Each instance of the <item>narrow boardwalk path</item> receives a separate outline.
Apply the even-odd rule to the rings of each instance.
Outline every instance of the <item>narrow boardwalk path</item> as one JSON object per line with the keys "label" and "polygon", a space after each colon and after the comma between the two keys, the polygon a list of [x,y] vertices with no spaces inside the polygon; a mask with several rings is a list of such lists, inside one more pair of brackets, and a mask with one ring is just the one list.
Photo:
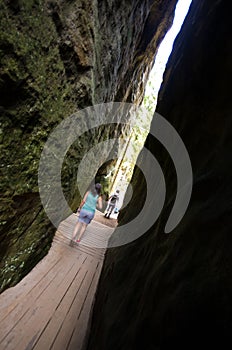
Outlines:
{"label": "narrow boardwalk path", "polygon": [[104,258],[105,248],[96,248],[105,246],[114,229],[93,220],[88,227],[80,245],[72,247],[68,245],[77,217],[75,213],[60,224],[53,241],[52,246],[47,256],[41,261],[36,266],[27,276],[14,287],[8,289],[0,295],[0,350],[28,350],[32,349],[39,350],[75,350],[81,350],[84,346],[96,290]]}

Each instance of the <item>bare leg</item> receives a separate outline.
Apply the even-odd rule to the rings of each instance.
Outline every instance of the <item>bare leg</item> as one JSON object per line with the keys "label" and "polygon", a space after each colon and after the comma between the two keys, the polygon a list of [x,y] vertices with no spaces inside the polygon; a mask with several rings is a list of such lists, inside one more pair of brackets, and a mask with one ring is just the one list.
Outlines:
{"label": "bare leg", "polygon": [[72,235],[71,241],[75,240],[75,238],[77,234],[81,227],[81,223],[80,222],[76,222],[78,223],[76,224]]}
{"label": "bare leg", "polygon": [[82,225],[80,231],[79,237],[78,237],[77,241],[81,241],[80,240],[84,233],[87,227],[87,224],[81,223]]}

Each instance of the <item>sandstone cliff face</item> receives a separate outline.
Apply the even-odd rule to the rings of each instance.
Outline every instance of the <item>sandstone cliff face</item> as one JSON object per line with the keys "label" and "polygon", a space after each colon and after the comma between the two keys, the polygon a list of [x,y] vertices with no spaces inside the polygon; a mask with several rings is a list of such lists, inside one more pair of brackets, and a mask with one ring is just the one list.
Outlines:
{"label": "sandstone cliff face", "polygon": [[[54,234],[54,228],[46,217],[40,202],[37,180],[39,159],[45,142],[55,126],[72,113],[95,103],[121,100],[138,103],[141,99],[146,79],[159,43],[170,25],[176,0],[152,1],[94,1],[86,0],[61,1],[0,0],[0,46],[1,60],[0,83],[1,127],[1,166],[1,238],[0,291],[18,282],[48,251]],[[71,207],[76,208],[80,200],[80,195],[76,188],[76,175],[79,162],[92,140],[97,143],[115,135],[128,132],[119,128],[106,127],[91,134],[86,134],[70,150],[64,162],[62,173],[62,182],[65,195]]]}
{"label": "sandstone cliff face", "polygon": [[[231,96],[231,73],[232,52],[230,14],[227,1],[193,0],[189,14],[175,43],[172,55],[168,63],[156,110],[167,119],[176,129],[182,138],[188,150],[192,162],[193,172],[193,192],[189,207],[184,218],[172,233],[165,235],[164,228],[176,195],[176,185],[177,181],[174,166],[167,152],[159,142],[148,136],[146,145],[160,162],[165,176],[167,191],[165,206],[160,217],[156,223],[143,237],[124,247],[111,249],[108,251],[94,309],[93,320],[88,349],[153,349],[170,349],[174,347],[180,349],[226,348],[226,341],[231,346],[232,287],[231,236],[231,177],[232,173],[231,144],[232,131],[231,116],[232,109]],[[137,191],[127,209],[121,216],[121,224],[130,221],[144,194],[145,182],[141,174],[136,170],[133,179],[133,184]]]}

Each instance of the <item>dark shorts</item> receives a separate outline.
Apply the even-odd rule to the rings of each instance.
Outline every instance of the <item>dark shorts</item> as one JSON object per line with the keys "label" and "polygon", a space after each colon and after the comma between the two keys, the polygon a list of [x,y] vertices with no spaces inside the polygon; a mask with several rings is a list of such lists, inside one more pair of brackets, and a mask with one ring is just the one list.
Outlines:
{"label": "dark shorts", "polygon": [[84,209],[81,209],[79,214],[78,221],[85,224],[89,224],[92,220],[94,216],[95,213]]}

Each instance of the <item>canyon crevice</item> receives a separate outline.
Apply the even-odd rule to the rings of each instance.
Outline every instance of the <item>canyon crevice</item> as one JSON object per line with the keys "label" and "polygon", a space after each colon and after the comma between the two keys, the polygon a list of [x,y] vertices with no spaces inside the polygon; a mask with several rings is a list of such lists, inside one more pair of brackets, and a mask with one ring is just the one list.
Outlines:
{"label": "canyon crevice", "polygon": [[[140,238],[122,247],[108,249],[96,296],[87,346],[88,350],[132,350],[144,348],[148,350],[181,349],[225,348],[231,344],[232,285],[231,238],[231,173],[232,129],[230,116],[232,111],[231,92],[232,33],[229,3],[221,0],[193,0],[190,11],[176,40],[167,66],[158,100],[157,111],[173,125],[186,145],[192,163],[193,175],[193,189],[191,201],[183,219],[173,232],[165,234],[164,229],[176,196],[177,181],[175,167],[169,153],[158,140],[148,134],[145,145],[157,159],[163,171],[166,184],[166,199],[161,215],[151,228]],[[117,101],[141,103],[147,78],[159,45],[172,22],[176,0],[115,1],[53,0],[0,0],[0,52],[1,58],[0,81],[0,106],[1,170],[0,181],[1,203],[0,211],[1,291],[14,285],[26,275],[49,251],[55,230],[44,212],[39,196],[38,181],[38,165],[43,146],[51,132],[62,120],[86,107],[104,102]],[[65,196],[71,208],[75,211],[80,201],[80,194],[76,187],[76,173],[81,160],[93,139],[95,145],[115,135],[127,135],[127,128],[108,126],[83,134],[67,153],[62,170],[62,183]],[[119,225],[129,222],[142,208],[146,194],[146,180],[137,166],[132,177],[133,198],[119,216]],[[98,180],[114,165],[113,161],[101,166]]]}
{"label": "canyon crevice", "polygon": [[[230,16],[228,5],[225,1],[201,1],[193,0],[190,11],[176,40],[167,66],[158,100],[157,111],[175,127],[185,144],[190,156],[193,172],[193,188],[191,201],[183,219],[173,232],[165,234],[164,229],[176,196],[177,181],[175,167],[169,154],[159,142],[149,135],[145,145],[154,155],[161,165],[165,177],[167,193],[164,208],[158,220],[146,234],[126,246],[108,249],[95,303],[88,350],[155,349],[186,349],[225,348],[231,344],[232,285],[231,240],[231,149],[232,130],[231,119],[232,106],[231,99],[231,70],[232,52]],[[134,194],[129,206],[122,212],[119,219],[120,225],[130,221],[141,209],[146,192],[146,180],[137,168],[132,179]]]}
{"label": "canyon crevice", "polygon": [[[1,291],[15,284],[33,268],[40,259],[48,252],[54,235],[55,229],[47,218],[40,201],[38,185],[38,165],[43,147],[52,130],[63,120],[72,114],[86,107],[99,103],[113,101],[124,101],[139,104],[142,99],[145,84],[159,44],[172,22],[176,0],[154,1],[98,1],[82,0],[70,1],[18,0],[12,1],[0,0],[0,40],[1,68],[0,72],[1,140],[1,176],[0,180],[1,204],[0,212],[1,226],[0,245],[1,251],[0,273]],[[76,176],[79,163],[90,146],[90,139],[93,146],[116,135],[127,135],[127,128],[122,128],[119,123],[116,128],[111,125],[82,135],[76,143],[72,145],[64,160],[62,171],[62,184],[65,197],[72,210],[76,210],[80,202],[80,194],[76,187]],[[99,155],[104,162],[105,152]],[[107,170],[115,164],[106,164]],[[100,173],[105,173],[103,168]]]}

